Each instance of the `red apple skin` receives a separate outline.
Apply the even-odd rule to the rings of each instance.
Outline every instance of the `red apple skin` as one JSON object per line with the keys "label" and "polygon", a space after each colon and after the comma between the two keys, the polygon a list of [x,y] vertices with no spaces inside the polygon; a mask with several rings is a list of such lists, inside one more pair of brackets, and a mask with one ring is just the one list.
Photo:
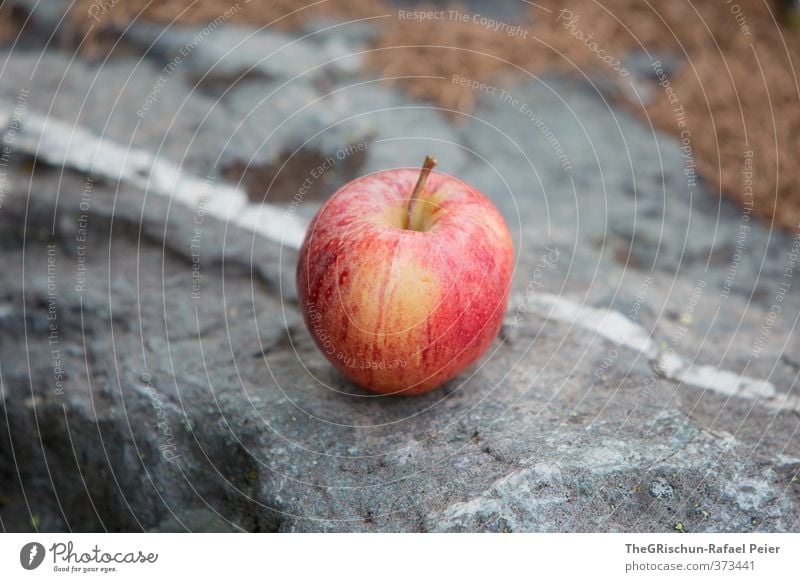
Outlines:
{"label": "red apple skin", "polygon": [[479,191],[448,175],[432,172],[413,206],[412,229],[404,228],[410,195],[421,173],[418,169],[391,169],[360,178],[340,188],[314,217],[300,251],[297,273],[298,300],[308,328],[320,350],[342,374],[365,389],[382,394],[415,395],[427,393],[463,371],[485,353],[500,329],[507,306],[514,256],[513,244],[505,222],[495,206]]}

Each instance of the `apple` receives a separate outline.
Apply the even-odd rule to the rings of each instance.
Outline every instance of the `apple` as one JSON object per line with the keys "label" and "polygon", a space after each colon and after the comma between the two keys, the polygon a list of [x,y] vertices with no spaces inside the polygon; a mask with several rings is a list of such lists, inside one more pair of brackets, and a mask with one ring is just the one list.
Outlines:
{"label": "apple", "polygon": [[514,256],[513,244],[507,226],[495,206],[480,191],[453,177],[432,170],[436,162],[428,155],[422,170],[407,168],[384,170],[357,179],[341,187],[319,210],[310,225],[300,250],[297,272],[298,299],[307,326],[321,352],[345,376],[362,387],[380,394],[417,395],[426,393],[462,372],[484,354],[500,329],[507,306]]}

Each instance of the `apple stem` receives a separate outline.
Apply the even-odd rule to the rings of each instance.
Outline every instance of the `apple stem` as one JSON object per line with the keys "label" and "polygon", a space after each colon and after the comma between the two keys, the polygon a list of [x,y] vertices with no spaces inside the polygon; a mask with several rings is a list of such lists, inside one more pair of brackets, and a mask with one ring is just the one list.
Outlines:
{"label": "apple stem", "polygon": [[407,210],[406,223],[406,229],[410,228],[412,222],[413,210],[415,202],[423,190],[430,174],[433,168],[436,166],[437,162],[432,156],[427,155],[423,165],[417,182],[410,197]]}

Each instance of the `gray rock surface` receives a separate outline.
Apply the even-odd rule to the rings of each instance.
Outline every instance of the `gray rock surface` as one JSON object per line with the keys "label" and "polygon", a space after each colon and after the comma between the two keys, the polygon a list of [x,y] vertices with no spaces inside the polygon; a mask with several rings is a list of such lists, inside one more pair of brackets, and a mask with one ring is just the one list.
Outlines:
{"label": "gray rock surface", "polygon": [[[310,78],[285,84],[293,70],[280,67],[212,92],[194,90],[189,68],[177,70],[144,120],[135,116],[169,50],[142,61],[120,58],[102,65],[73,62],[55,50],[45,53],[30,83],[29,108],[94,130],[115,141],[157,151],[203,176],[216,161],[271,164],[297,149],[325,156],[368,135],[368,152],[351,171],[360,173],[417,162],[422,152],[435,150],[444,170],[475,184],[494,199],[513,231],[518,259],[507,324],[482,363],[429,396],[381,399],[341,379],[316,348],[302,324],[291,290],[296,254],[207,215],[198,226],[196,212],[123,184],[107,183],[13,154],[2,184],[0,207],[0,525],[4,530],[324,531],[797,531],[800,520],[800,402],[796,330],[800,301],[796,283],[781,295],[795,240],[751,221],[740,259],[734,258],[742,211],[713,196],[701,182],[690,197],[678,143],[603,100],[591,87],[562,79],[532,81],[508,89],[531,107],[552,134],[514,108],[487,96],[471,121],[454,124],[434,108],[343,69],[325,70],[330,86]],[[650,340],[658,354],[673,352],[693,365],[720,371],[706,387],[668,379],[653,356],[611,339],[614,326],[585,318],[606,309],[625,317]],[[40,55],[15,51],[4,55],[3,80],[18,78]],[[772,392],[758,395],[732,385],[724,371],[769,382]],[[534,301],[559,296],[582,313],[571,319]],[[206,43],[191,65],[201,72],[216,49]],[[250,67],[259,49],[238,54],[232,68]],[[0,85],[4,100],[13,102],[19,89],[7,82]],[[101,90],[111,85],[121,96],[115,108]],[[311,214],[321,199],[302,200],[299,211]],[[361,29],[342,41],[347,47],[365,35]],[[264,137],[299,110],[269,141]],[[778,300],[782,313],[769,315]]]}

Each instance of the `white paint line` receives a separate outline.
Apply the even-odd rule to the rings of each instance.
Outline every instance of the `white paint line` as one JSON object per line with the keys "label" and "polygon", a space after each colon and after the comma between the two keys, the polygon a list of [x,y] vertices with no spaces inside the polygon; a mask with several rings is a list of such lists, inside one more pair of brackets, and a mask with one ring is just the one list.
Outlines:
{"label": "white paint line", "polygon": [[591,330],[614,343],[622,345],[646,355],[651,359],[657,356],[657,349],[650,335],[646,330],[617,311],[589,306],[582,305],[558,295],[539,293],[530,297],[527,304],[529,309],[548,318],[579,326]]}
{"label": "white paint line", "polygon": [[[27,111],[22,114],[22,124],[14,136],[13,147],[57,167],[65,167],[105,178],[113,182],[122,181],[161,196],[167,197],[196,211],[206,196],[206,214],[235,225],[293,249],[299,249],[308,224],[299,217],[271,204],[251,204],[243,191],[232,186],[200,178],[183,171],[179,166],[170,161],[138,148],[129,148],[98,136],[82,127],[77,127],[53,118]],[[0,121],[7,130],[13,108],[6,102],[0,105]]]}
{"label": "white paint line", "polygon": [[658,373],[667,379],[725,395],[756,400],[771,408],[799,410],[797,400],[778,392],[771,382],[741,375],[709,365],[691,365],[682,357],[670,349],[661,353],[650,335],[641,325],[629,319],[619,312],[613,310],[583,305],[559,295],[539,293],[527,299],[528,309],[551,320],[556,320],[589,330],[617,344],[625,346],[644,355]]}
{"label": "white paint line", "polygon": [[[660,358],[656,365],[666,378],[694,386],[699,388],[711,390],[725,395],[753,399],[772,399],[777,393],[775,387],[771,382],[737,374],[733,372],[721,369],[708,365],[686,365],[679,356],[672,354],[673,366],[668,371],[658,367],[664,358]],[[680,365],[675,366],[674,360],[680,360]]]}

